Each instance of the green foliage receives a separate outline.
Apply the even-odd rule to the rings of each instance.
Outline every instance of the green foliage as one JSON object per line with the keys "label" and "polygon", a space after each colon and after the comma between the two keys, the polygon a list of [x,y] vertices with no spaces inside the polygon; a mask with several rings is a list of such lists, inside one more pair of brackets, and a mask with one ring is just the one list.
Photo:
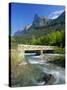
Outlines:
{"label": "green foliage", "polygon": [[61,31],[58,30],[56,31],[50,32],[45,35],[45,34],[40,36],[32,35],[32,37],[28,36],[30,37],[25,37],[24,39],[24,36],[14,36],[11,41],[12,41],[13,45],[15,41],[17,45],[18,44],[21,44],[19,43],[24,44],[38,45],[46,45],[57,46],[64,47],[65,45],[65,34],[64,30],[59,30]]}
{"label": "green foliage", "polygon": [[63,31],[57,31],[53,32],[49,34],[48,35],[49,41],[48,41],[50,45],[52,45],[63,46],[63,42],[64,38],[63,39],[64,34]]}
{"label": "green foliage", "polygon": [[64,31],[57,31],[49,33],[48,34],[37,38],[33,37],[31,41],[31,45],[32,44],[39,45],[37,44],[42,45],[52,45],[64,47],[65,38],[64,37]]}
{"label": "green foliage", "polygon": [[53,33],[50,33],[47,35],[48,39],[48,44],[53,45],[56,43],[56,32],[51,32]]}
{"label": "green foliage", "polygon": [[56,48],[54,49],[54,53],[58,53],[59,55],[59,53],[64,54],[65,52],[65,48],[61,48],[60,46],[60,48]]}
{"label": "green foliage", "polygon": [[33,45],[37,44],[37,41],[35,37],[34,38],[33,36],[31,41]]}

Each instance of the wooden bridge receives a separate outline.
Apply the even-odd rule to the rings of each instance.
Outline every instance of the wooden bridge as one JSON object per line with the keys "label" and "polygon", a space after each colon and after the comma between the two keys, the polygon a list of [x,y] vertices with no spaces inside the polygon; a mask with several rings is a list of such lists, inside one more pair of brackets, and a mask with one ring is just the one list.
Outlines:
{"label": "wooden bridge", "polygon": [[18,44],[18,52],[19,58],[24,58],[25,54],[25,51],[33,51],[38,50],[42,53],[40,54],[43,55],[43,50],[53,50],[57,47],[55,46],[49,46],[37,45],[30,45]]}

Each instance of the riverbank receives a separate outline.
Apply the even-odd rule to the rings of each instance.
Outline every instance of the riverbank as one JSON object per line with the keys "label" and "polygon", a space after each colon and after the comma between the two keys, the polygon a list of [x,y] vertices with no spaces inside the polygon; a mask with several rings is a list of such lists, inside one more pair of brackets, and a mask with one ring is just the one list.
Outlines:
{"label": "riverbank", "polygon": [[65,68],[65,57],[63,56],[61,57],[56,57],[52,60],[47,61],[47,63],[51,63],[61,67]]}

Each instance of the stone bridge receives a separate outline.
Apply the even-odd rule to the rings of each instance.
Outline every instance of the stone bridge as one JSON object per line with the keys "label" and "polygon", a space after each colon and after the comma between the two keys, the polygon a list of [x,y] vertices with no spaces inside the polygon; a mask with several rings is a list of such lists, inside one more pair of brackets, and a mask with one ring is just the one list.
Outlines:
{"label": "stone bridge", "polygon": [[50,46],[38,45],[30,45],[18,44],[18,52],[19,58],[24,58],[25,54],[25,51],[33,51],[38,50],[42,53],[40,54],[43,55],[43,50],[53,50],[57,47],[55,46]]}

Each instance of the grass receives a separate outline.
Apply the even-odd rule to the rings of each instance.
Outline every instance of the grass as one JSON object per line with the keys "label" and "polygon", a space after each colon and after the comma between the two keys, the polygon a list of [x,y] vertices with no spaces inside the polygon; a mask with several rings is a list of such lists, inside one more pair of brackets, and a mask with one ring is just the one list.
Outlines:
{"label": "grass", "polygon": [[37,65],[33,65],[29,64],[23,65],[24,64],[20,65],[19,64],[21,61],[19,63],[18,58],[17,52],[13,53],[12,53],[11,56],[11,81],[12,87],[16,87],[20,86],[18,87],[23,86],[33,86],[34,84],[32,82],[32,78],[34,78],[38,80],[38,78],[41,78],[43,74],[41,73],[43,72],[39,70],[41,69],[37,68]]}

